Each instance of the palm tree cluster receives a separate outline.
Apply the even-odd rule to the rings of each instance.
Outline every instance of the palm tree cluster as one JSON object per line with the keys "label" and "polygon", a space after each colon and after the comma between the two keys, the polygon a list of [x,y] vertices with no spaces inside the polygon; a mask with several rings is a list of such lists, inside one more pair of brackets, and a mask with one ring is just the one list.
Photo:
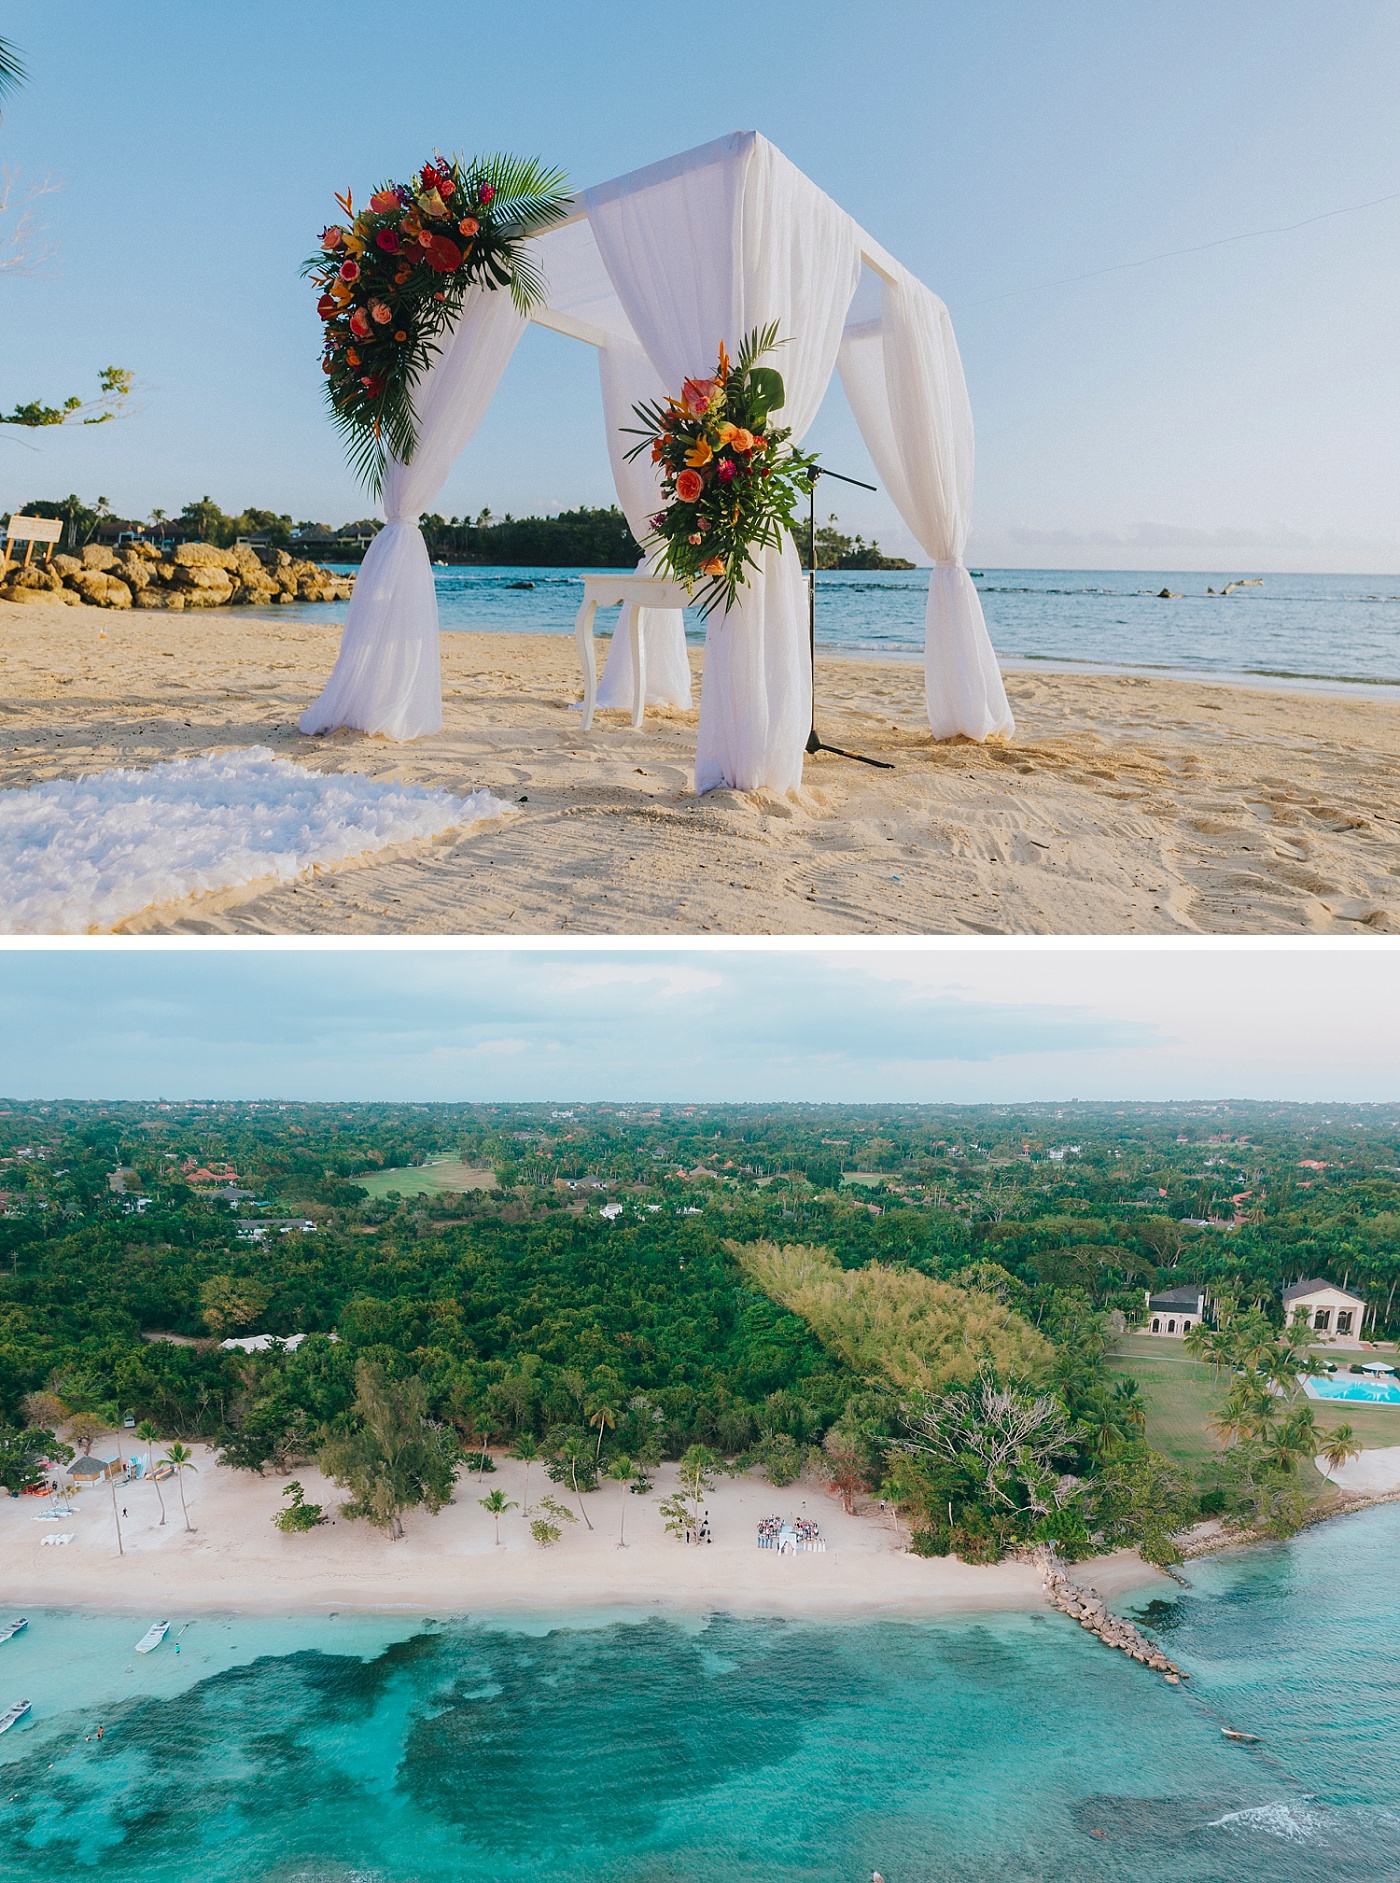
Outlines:
{"label": "palm tree cluster", "polygon": [[1229,1296],[1218,1299],[1216,1325],[1198,1324],[1185,1337],[1186,1350],[1215,1368],[1217,1381],[1228,1381],[1222,1406],[1210,1427],[1226,1448],[1226,1478],[1238,1495],[1242,1509],[1280,1534],[1297,1528],[1305,1503],[1299,1468],[1321,1455],[1334,1470],[1361,1449],[1347,1424],[1324,1436],[1304,1392],[1304,1382],[1325,1372],[1322,1362],[1309,1349],[1310,1331],[1298,1322],[1278,1329],[1257,1306],[1242,1308]]}

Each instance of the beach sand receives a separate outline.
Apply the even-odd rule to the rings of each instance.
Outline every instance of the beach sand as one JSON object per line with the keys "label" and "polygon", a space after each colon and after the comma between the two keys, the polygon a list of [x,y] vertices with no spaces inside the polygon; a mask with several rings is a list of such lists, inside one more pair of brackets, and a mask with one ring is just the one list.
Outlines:
{"label": "beach sand", "polygon": [[573,708],[582,694],[572,637],[444,633],[444,733],[404,746],[346,731],[311,740],[295,724],[334,664],[340,622],[252,618],[245,610],[194,616],[0,604],[0,787],[260,743],[313,768],[443,786],[460,794],[485,785],[518,806],[519,815],[487,829],[258,892],[258,887],[142,913],[125,931],[193,933],[788,934],[1392,934],[1400,929],[1400,700],[1127,675],[1013,671],[1007,682],[1019,729],[1014,743],[936,743],[926,730],[919,665],[818,656],[818,720],[825,739],[895,763],[888,773],[826,755],[810,759],[795,801],[721,790],[696,799],[691,778],[697,714],[650,713],[641,732],[610,712],[585,737]]}
{"label": "beach sand", "polygon": [[[161,1527],[156,1484],[149,1480],[116,1485],[126,1554],[118,1553],[109,1487],[79,1491],[72,1519],[38,1520],[48,1500],[0,1498],[0,1603],[18,1613],[28,1606],[116,1609],[155,1613],[419,1610],[438,1615],[670,1610],[754,1616],[849,1618],[1040,1608],[1044,1600],[1039,1572],[1018,1563],[978,1566],[908,1555],[892,1517],[863,1497],[857,1516],[846,1515],[838,1499],[808,1482],[777,1489],[754,1475],[720,1479],[706,1501],[715,1542],[689,1546],[665,1532],[658,1505],[675,1487],[676,1466],[663,1466],[645,1498],[609,1482],[582,1500],[593,1526],[563,1524],[560,1543],[543,1549],[532,1540],[518,1508],[501,1518],[501,1546],[478,1498],[498,1487],[517,1505],[524,1502],[525,1466],[503,1457],[481,1482],[473,1470],[459,1477],[454,1502],[437,1515],[407,1513],[404,1538],[392,1541],[365,1523],[339,1521],[299,1535],[283,1535],[272,1523],[288,1479],[219,1468],[208,1449],[199,1445],[184,1487],[194,1534],[186,1534],[175,1484],[162,1485],[168,1521]],[[1083,1564],[1075,1576],[1109,1598],[1126,1591],[1167,1588],[1166,1580],[1129,1551]],[[826,1552],[782,1556],[756,1548],[757,1521],[770,1514],[813,1517],[829,1543]],[[308,1464],[291,1475],[332,1516],[344,1495]],[[535,1464],[528,1480],[532,1506],[546,1494],[579,1506]],[[42,1547],[42,1537],[72,1532],[70,1545]],[[618,1548],[619,1525],[624,1520],[627,1548]]]}

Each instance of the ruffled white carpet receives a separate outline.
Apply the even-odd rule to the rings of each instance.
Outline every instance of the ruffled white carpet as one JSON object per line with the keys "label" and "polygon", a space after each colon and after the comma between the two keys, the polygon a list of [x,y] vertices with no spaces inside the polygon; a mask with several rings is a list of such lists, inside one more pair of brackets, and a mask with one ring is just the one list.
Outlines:
{"label": "ruffled white carpet", "polygon": [[82,779],[0,791],[0,932],[49,934],[105,931],[150,905],[264,881],[288,881],[312,868],[334,865],[385,847],[433,837],[502,816],[514,808],[482,789],[460,799],[443,790],[377,782],[355,773],[322,774],[277,757],[268,748],[254,747],[239,752],[164,763],[147,770],[110,770]]}

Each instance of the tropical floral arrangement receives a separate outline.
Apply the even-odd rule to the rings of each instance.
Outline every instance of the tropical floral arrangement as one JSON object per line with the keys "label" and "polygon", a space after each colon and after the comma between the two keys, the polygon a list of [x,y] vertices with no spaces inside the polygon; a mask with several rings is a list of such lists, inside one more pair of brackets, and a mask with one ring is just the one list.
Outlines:
{"label": "tropical floral arrangement", "polygon": [[330,225],[302,269],[319,291],[318,312],[325,324],[323,361],[332,413],[356,470],[378,495],[387,454],[407,463],[417,445],[412,390],[433,361],[439,338],[458,314],[468,287],[508,288],[523,314],[543,300],[544,282],[524,239],[563,216],[568,194],[563,173],[530,160],[501,155],[464,161],[435,155],[409,184],[386,182],[358,212],[350,192],[335,197],[345,219]]}
{"label": "tropical floral arrangement", "polygon": [[685,380],[680,397],[634,406],[645,432],[627,456],[635,457],[650,446],[652,460],[661,466],[665,505],[651,520],[651,532],[643,546],[672,578],[700,591],[700,605],[706,614],[720,604],[731,608],[761,549],[778,546],[796,528],[795,505],[806,495],[816,458],[786,446],[792,431],[771,426],[769,417],[785,403],[784,381],[776,369],[757,363],[780,345],[776,321],[746,336],[732,364],[722,342],[714,377]]}

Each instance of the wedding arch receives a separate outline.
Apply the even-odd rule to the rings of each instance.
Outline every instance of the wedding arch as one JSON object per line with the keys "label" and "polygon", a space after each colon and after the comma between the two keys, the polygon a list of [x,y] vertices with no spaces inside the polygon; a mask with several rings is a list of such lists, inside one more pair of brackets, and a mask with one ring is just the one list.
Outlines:
{"label": "wedding arch", "polygon": [[[962,561],[973,489],[973,424],[960,360],[947,308],[760,134],[742,131],[576,194],[565,217],[530,240],[547,284],[547,299],[528,318],[597,349],[610,459],[621,507],[639,540],[659,499],[654,466],[623,456],[634,404],[677,390],[685,377],[709,370],[720,345],[775,319],[783,336],[784,421],[800,443],[837,369],[876,470],[902,518],[932,561],[926,613],[925,670],[928,723],[937,738],[1009,736],[1015,728],[977,593]],[[389,458],[382,489],[386,524],[365,554],[331,679],[299,723],[310,734],[345,726],[405,741],[442,729],[438,618],[432,570],[417,518],[430,507],[484,415],[526,323],[509,294],[474,286],[414,394],[418,443],[408,464]],[[695,778],[699,792],[721,785],[784,792],[799,785],[812,712],[805,583],[794,543],[761,551],[757,569],[732,608],[708,616]],[[688,706],[690,678],[679,610],[646,611],[648,701]],[[631,702],[630,635],[615,633],[598,704]]]}

